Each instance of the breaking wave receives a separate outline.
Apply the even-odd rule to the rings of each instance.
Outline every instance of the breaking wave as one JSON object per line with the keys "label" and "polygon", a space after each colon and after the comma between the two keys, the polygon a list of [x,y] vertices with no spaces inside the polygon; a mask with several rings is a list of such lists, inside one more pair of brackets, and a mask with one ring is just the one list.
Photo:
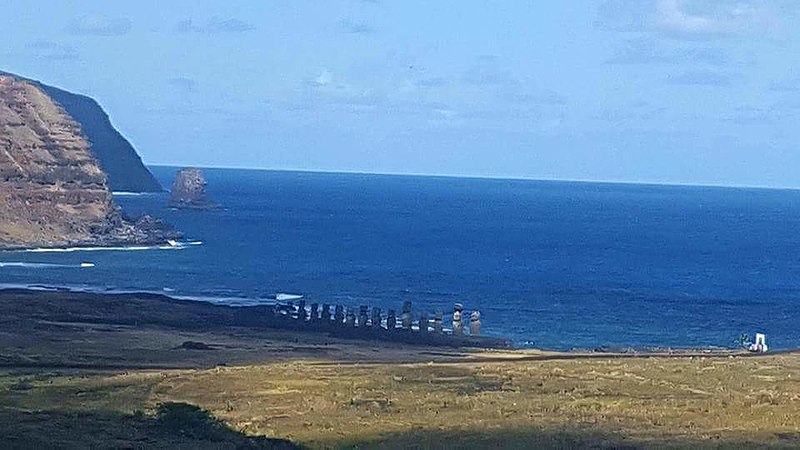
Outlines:
{"label": "breaking wave", "polygon": [[44,248],[37,248],[18,250],[18,252],[33,253],[64,253],[79,252],[102,251],[134,251],[157,250],[181,250],[193,246],[203,245],[203,241],[177,242],[173,241],[168,244],[145,246],[87,247]]}
{"label": "breaking wave", "polygon": [[63,268],[90,268],[95,267],[95,264],[90,262],[84,262],[77,264],[66,264],[44,263],[20,262],[0,262],[0,268],[27,268],[40,269]]}

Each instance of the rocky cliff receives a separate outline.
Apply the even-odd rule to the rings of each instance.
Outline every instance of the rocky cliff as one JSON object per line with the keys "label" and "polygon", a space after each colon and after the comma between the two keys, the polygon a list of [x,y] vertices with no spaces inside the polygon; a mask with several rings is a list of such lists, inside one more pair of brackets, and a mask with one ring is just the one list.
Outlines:
{"label": "rocky cliff", "polygon": [[174,208],[185,209],[213,209],[219,206],[211,200],[206,191],[206,187],[207,183],[201,170],[196,168],[185,168],[178,171],[172,187],[169,205]]}
{"label": "rocky cliff", "polygon": [[131,144],[113,127],[108,116],[96,101],[89,97],[73,93],[32,80],[27,79],[8,73],[0,71],[0,75],[4,75],[22,79],[37,86],[56,102],[79,124],[83,134],[91,145],[91,151],[108,177],[108,184],[113,191],[143,192],[161,192],[163,188],[145,166]]}
{"label": "rocky cliff", "polygon": [[128,220],[113,202],[106,175],[91,153],[91,144],[83,134],[81,126],[37,84],[14,76],[0,74],[0,248],[134,244],[163,242],[179,237],[176,233],[158,221],[148,217],[135,221]]}

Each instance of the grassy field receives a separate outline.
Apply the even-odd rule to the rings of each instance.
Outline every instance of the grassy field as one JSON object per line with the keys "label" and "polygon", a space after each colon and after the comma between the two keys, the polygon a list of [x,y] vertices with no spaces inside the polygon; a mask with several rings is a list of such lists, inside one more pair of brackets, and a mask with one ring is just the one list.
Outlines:
{"label": "grassy field", "polygon": [[[485,363],[338,364],[327,361],[296,361],[200,370],[167,370],[118,373],[5,372],[0,379],[1,403],[6,419],[27,411],[29,421],[37,422],[37,414],[62,415],[87,414],[102,417],[151,416],[159,403],[184,402],[202,407],[242,434],[285,438],[312,448],[368,447],[397,448],[483,447],[526,448],[534,442],[541,446],[559,447],[584,446],[733,446],[800,447],[800,358],[794,354],[761,358],[678,358],[588,359]],[[19,430],[21,415],[1,431],[7,436],[11,428]]]}
{"label": "grassy field", "polygon": [[[5,446],[39,448],[123,447],[128,448],[268,448],[289,444],[260,437],[281,438],[309,448],[647,448],[800,448],[800,353],[752,357],[737,355],[621,357],[614,355],[547,354],[542,352],[478,353],[328,339],[322,335],[211,327],[205,331],[164,327],[54,321],[47,317],[12,323],[7,313],[0,337],[0,436]],[[188,349],[180,345],[187,340],[207,343],[210,350]]]}

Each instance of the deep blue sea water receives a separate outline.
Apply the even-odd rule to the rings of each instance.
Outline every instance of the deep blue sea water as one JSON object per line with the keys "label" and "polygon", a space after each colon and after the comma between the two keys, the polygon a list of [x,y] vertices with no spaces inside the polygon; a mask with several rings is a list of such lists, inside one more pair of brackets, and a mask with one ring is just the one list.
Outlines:
{"label": "deep blue sea water", "polygon": [[[0,253],[0,284],[63,286],[94,290],[148,291],[233,302],[271,297],[277,293],[303,294],[309,302],[372,305],[399,309],[402,301],[411,300],[417,312],[450,311],[454,302],[482,311],[485,334],[511,337],[519,344],[555,349],[592,348],[599,346],[731,346],[740,333],[766,332],[772,348],[800,347],[800,191],[374,175],[207,169],[209,193],[225,208],[214,211],[177,211],[166,208],[167,193],[116,197],[128,213],[150,213],[163,218],[203,244],[176,250],[108,251],[57,253]],[[168,187],[176,168],[154,167],[154,174]],[[95,267],[77,267],[83,262],[95,263]]]}

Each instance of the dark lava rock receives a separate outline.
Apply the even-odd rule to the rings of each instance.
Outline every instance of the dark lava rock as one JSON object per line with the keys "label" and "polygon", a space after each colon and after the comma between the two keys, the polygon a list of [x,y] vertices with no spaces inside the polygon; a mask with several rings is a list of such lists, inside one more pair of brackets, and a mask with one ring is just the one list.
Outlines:
{"label": "dark lava rock", "polygon": [[184,341],[180,347],[180,348],[190,350],[213,350],[213,347],[205,343],[197,341]]}

